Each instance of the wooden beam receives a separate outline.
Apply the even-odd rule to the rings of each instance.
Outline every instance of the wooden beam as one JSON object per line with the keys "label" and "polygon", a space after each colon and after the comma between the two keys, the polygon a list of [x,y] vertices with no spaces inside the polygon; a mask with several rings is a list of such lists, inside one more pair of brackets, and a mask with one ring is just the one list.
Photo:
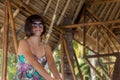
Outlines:
{"label": "wooden beam", "polygon": [[115,29],[120,28],[120,25],[116,26],[113,26],[110,28]]}
{"label": "wooden beam", "polygon": [[78,24],[73,24],[64,26],[60,26],[60,28],[74,28],[86,26],[90,26],[97,25],[110,24],[120,23],[120,19],[116,20],[112,20],[104,21],[93,22],[89,22]]}
{"label": "wooden beam", "polygon": [[21,0],[17,0],[21,6],[23,6],[26,10],[32,14],[37,14],[37,12],[31,8],[31,7],[23,3]]}
{"label": "wooden beam", "polygon": [[7,5],[9,6],[7,7],[9,12],[7,13],[9,13],[10,21],[11,26],[12,30],[13,37],[14,45],[16,53],[17,53],[18,45],[17,39],[15,26],[13,18],[12,9],[10,3],[10,1],[8,0]]}
{"label": "wooden beam", "polygon": [[115,57],[119,55],[119,52],[114,52],[116,53],[112,53],[102,54],[90,55],[86,55],[85,58],[98,58],[103,57],[114,56]]}

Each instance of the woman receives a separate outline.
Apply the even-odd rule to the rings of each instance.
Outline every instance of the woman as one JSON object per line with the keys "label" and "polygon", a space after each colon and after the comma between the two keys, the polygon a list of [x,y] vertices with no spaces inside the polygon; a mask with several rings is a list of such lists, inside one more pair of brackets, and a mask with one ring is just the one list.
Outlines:
{"label": "woman", "polygon": [[[42,37],[46,30],[46,29],[43,19],[42,20],[41,16],[37,15],[33,15],[29,16],[26,20],[25,25],[25,33],[28,38],[20,41],[18,49],[18,54],[17,52],[18,58],[18,70],[17,74],[15,78],[15,80],[45,80],[43,79],[48,80],[63,80],[60,77],[60,76],[55,65],[50,46],[47,44],[43,44],[42,41],[41,37]],[[49,68],[52,72],[54,76],[54,78],[50,76],[50,74],[46,71],[45,67],[47,66],[47,62],[49,67]]]}

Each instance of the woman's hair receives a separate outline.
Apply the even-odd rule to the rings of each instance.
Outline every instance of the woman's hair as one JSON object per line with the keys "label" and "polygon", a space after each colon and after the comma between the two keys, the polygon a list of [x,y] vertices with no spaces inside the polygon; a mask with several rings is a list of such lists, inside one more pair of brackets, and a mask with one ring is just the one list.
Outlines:
{"label": "woman's hair", "polygon": [[33,27],[32,24],[34,21],[41,21],[43,26],[43,31],[41,35],[42,36],[46,31],[46,27],[44,22],[41,16],[40,16],[36,14],[35,14],[33,15],[32,15],[28,17],[27,18],[25,22],[25,28],[24,28],[26,36],[29,37],[33,35],[34,35],[34,34],[32,30]]}

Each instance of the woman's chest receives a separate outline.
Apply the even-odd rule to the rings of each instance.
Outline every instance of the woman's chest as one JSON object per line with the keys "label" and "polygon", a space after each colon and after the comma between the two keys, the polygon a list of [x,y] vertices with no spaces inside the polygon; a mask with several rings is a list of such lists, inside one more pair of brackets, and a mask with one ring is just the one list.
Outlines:
{"label": "woman's chest", "polygon": [[39,58],[40,58],[44,56],[45,56],[45,51],[44,47],[39,47],[33,48],[31,47],[32,54],[38,57]]}

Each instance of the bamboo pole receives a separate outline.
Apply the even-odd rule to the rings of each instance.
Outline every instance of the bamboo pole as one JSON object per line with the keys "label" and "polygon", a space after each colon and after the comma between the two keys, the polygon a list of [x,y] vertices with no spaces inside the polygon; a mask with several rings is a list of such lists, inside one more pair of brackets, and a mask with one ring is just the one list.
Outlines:
{"label": "bamboo pole", "polygon": [[45,16],[49,8],[52,1],[53,0],[49,0],[45,9],[44,12],[43,16]]}
{"label": "bamboo pole", "polygon": [[[104,69],[101,63],[100,63],[100,59],[98,58],[98,64],[102,70],[105,75],[110,80],[110,77],[107,72]],[[99,53],[99,31],[98,31],[99,27],[97,26],[97,43],[96,43],[96,46],[97,46],[97,51]],[[102,34],[104,36],[103,34]],[[101,31],[101,30],[100,30]],[[104,39],[105,39],[105,38]],[[110,45],[109,45],[110,46]],[[111,48],[111,47],[110,47]]]}
{"label": "bamboo pole", "polygon": [[60,49],[61,53],[60,51],[61,55],[60,53],[61,57],[60,55],[61,61],[61,66],[62,78],[64,80],[65,78],[64,72],[65,74],[64,69],[64,65],[65,67],[64,62],[64,55],[65,51],[64,53],[65,49],[64,51],[63,39],[61,35],[60,37],[61,45],[61,51]]}
{"label": "bamboo pole", "polygon": [[56,24],[59,25],[64,16],[67,9],[70,4],[71,0],[67,0],[67,2],[64,8],[63,9],[63,10]]}
{"label": "bamboo pole", "polygon": [[60,0],[58,0],[56,5],[54,13],[52,19],[52,21],[49,28],[48,32],[46,36],[45,43],[47,43],[49,39],[50,35],[52,32],[53,27],[56,19],[57,10],[59,6]]}
{"label": "bamboo pole", "polygon": [[16,53],[17,53],[18,45],[17,39],[15,26],[13,18],[12,9],[10,3],[10,2],[11,1],[7,0],[7,2],[8,8],[7,6],[9,13],[8,11],[9,14],[11,27],[12,29],[13,37],[14,45]]}
{"label": "bamboo pole", "polygon": [[107,70],[106,72],[102,64],[101,63],[99,57],[98,59],[98,64],[102,70],[102,71],[109,80],[112,78],[110,76],[107,72]]}
{"label": "bamboo pole", "polygon": [[98,58],[103,57],[114,56],[115,57],[119,55],[119,52],[115,52],[117,53],[114,53],[102,54],[90,55],[86,55],[85,58]]}
{"label": "bamboo pole", "polygon": [[17,0],[21,5],[22,6],[31,14],[37,14],[37,12],[29,6],[25,4],[20,0]]}
{"label": "bamboo pole", "polygon": [[96,70],[87,58],[85,58],[85,59],[88,64],[96,73],[100,79],[100,80],[104,80],[97,70]]}
{"label": "bamboo pole", "polygon": [[[110,45],[103,32],[101,31],[100,30],[101,35],[104,35],[102,36],[105,41],[105,42],[113,53],[114,51]],[[104,31],[104,30],[103,29],[103,31]]]}
{"label": "bamboo pole", "polygon": [[[106,34],[107,39],[108,37],[107,43],[109,39],[110,42],[111,40],[111,42],[118,52],[119,52],[119,50],[115,43],[112,39],[112,36],[108,33],[103,30],[104,34]],[[112,50],[114,50],[113,48]],[[112,48],[112,47],[111,46],[111,48]]]}
{"label": "bamboo pole", "polygon": [[80,11],[81,11],[83,4],[84,6],[85,0],[80,0],[77,8],[74,15],[72,22],[72,25],[74,23],[76,18],[77,18]]}
{"label": "bamboo pole", "polygon": [[7,66],[7,55],[8,43],[7,45],[8,37],[8,28],[9,30],[8,25],[9,21],[8,23],[8,17],[7,4],[7,0],[5,2],[5,15],[4,20],[3,33],[3,50],[2,59],[3,57],[2,62],[2,75],[1,79],[4,80],[6,80]]}
{"label": "bamboo pole", "polygon": [[67,57],[70,67],[73,77],[74,80],[77,80],[75,74],[73,66],[71,60],[70,56],[67,45],[65,39],[63,39],[64,46],[65,48],[65,52],[67,56]]}
{"label": "bamboo pole", "polygon": [[75,51],[74,50],[74,55],[77,66],[80,76],[81,80],[85,80],[83,78],[82,72],[79,65],[76,54],[75,55]]}
{"label": "bamboo pole", "polygon": [[[112,39],[110,39],[113,44],[118,52],[119,52],[119,49],[116,45]],[[112,38],[110,34],[108,34],[108,37]]]}

